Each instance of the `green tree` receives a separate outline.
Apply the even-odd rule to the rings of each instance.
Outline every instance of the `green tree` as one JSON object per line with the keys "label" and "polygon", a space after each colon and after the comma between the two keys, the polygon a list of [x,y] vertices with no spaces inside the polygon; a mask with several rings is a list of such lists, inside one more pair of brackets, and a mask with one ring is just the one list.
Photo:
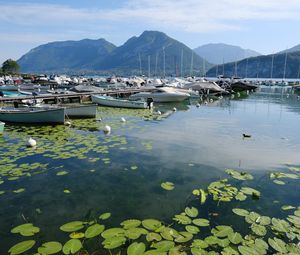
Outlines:
{"label": "green tree", "polygon": [[20,69],[20,68],[19,64],[15,61],[11,59],[9,59],[5,61],[2,65],[2,69],[3,73],[10,73],[8,74],[14,73],[18,73]]}

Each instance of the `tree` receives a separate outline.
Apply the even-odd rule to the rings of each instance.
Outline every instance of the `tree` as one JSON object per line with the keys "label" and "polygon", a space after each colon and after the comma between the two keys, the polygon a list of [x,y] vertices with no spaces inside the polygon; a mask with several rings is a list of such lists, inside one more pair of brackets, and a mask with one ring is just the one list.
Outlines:
{"label": "tree", "polygon": [[5,61],[2,65],[2,69],[3,73],[18,73],[20,69],[20,68],[19,64],[15,61],[11,59],[9,59]]}

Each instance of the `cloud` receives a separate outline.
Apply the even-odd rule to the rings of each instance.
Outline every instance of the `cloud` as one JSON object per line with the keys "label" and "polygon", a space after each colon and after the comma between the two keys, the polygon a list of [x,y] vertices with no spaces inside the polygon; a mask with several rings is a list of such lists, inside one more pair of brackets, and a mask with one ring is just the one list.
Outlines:
{"label": "cloud", "polygon": [[122,7],[107,9],[93,8],[93,9],[73,7],[67,5],[49,4],[0,4],[1,12],[0,21],[10,24],[15,24],[22,27],[30,27],[34,28],[43,27],[46,29],[61,26],[65,29],[74,27],[85,28],[89,31],[94,29],[102,24],[111,22],[117,25],[124,24],[147,24],[158,29],[171,29],[181,31],[197,33],[206,32],[240,30],[244,29],[242,25],[244,21],[273,21],[288,20],[299,21],[300,1],[296,0],[285,0],[284,3],[280,0],[253,0],[249,1],[231,0],[179,0],[175,1],[171,0],[128,0]]}

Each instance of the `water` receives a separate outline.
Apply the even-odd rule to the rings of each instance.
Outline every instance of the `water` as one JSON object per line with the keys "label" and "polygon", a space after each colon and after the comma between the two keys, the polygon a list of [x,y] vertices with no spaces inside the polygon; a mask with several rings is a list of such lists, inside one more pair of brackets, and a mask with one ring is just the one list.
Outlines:
{"label": "water", "polygon": [[[59,230],[59,226],[73,220],[90,220],[97,217],[104,212],[111,212],[112,216],[107,222],[107,226],[116,226],[123,220],[133,218],[141,219],[156,218],[170,223],[174,215],[181,212],[187,205],[200,206],[191,196],[191,191],[196,188],[205,188],[211,182],[229,176],[223,171],[227,168],[254,173],[256,182],[247,181],[246,184],[261,191],[263,195],[259,201],[249,199],[244,206],[278,217],[283,215],[280,206],[288,204],[299,206],[299,193],[300,189],[295,180],[287,180],[287,185],[281,186],[272,183],[269,179],[269,172],[274,171],[287,171],[286,163],[300,166],[300,140],[300,102],[295,95],[286,96],[290,91],[271,88],[264,88],[259,92],[233,99],[225,98],[197,108],[196,101],[173,104],[157,105],[153,114],[147,110],[130,110],[99,107],[97,119],[81,120],[72,120],[72,127],[52,126],[42,127],[38,126],[6,125],[4,135],[0,137],[0,166],[3,183],[0,188],[5,193],[0,196],[0,230],[1,254],[6,254],[9,247],[18,242],[27,239],[9,232],[12,228],[27,221],[41,228],[41,232],[34,238],[39,242],[58,240],[62,242],[69,240],[67,236]],[[209,217],[213,225],[232,220],[229,216],[231,208],[209,201],[201,212],[202,217]],[[161,182],[169,181],[175,183],[175,189],[167,192],[160,187]],[[37,149],[24,147],[29,136],[37,140]],[[112,125],[112,132],[109,136],[101,131],[106,124]],[[245,223],[236,226],[241,231],[245,230]],[[242,133],[250,134],[251,138],[243,139]],[[60,176],[55,174],[66,170],[68,174]],[[157,109],[163,112],[162,116],[154,114]],[[121,116],[127,119],[126,123],[121,123]],[[14,193],[21,188],[25,188],[24,192]],[[242,202],[233,202],[237,206],[241,206]],[[172,112],[173,107],[177,107],[177,112]],[[71,193],[63,193],[67,188]],[[220,216],[213,218],[212,213]],[[242,183],[236,180],[237,186]]]}

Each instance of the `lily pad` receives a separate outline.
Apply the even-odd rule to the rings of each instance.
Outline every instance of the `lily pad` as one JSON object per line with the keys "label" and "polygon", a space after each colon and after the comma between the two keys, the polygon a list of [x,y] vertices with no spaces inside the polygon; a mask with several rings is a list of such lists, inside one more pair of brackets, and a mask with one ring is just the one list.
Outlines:
{"label": "lily pad", "polygon": [[143,220],[142,223],[142,224],[146,229],[154,231],[161,227],[162,225],[163,224],[159,221],[154,219],[145,219],[147,220]]}
{"label": "lily pad", "polygon": [[200,229],[196,226],[189,225],[185,226],[186,231],[192,234],[196,234],[200,232]]}
{"label": "lily pad", "polygon": [[90,238],[91,238],[95,237],[99,235],[104,231],[105,227],[104,225],[96,224],[93,225],[87,228],[87,231],[86,229],[84,236],[85,234],[85,237],[89,239]]}
{"label": "lily pad", "polygon": [[25,223],[27,224],[23,224],[16,227],[11,230],[11,233],[18,233],[22,235],[23,236],[32,236],[40,231],[41,230],[37,227],[33,226],[33,224],[31,223]]}
{"label": "lily pad", "polygon": [[61,251],[62,250],[62,246],[61,243],[53,241],[51,242],[47,242],[42,244],[42,246],[38,248],[38,252],[43,255],[46,255],[55,254]]}
{"label": "lily pad", "polygon": [[188,208],[190,207],[186,207],[185,210],[185,212],[188,216],[193,218],[198,216],[198,209],[194,207]]}
{"label": "lily pad", "polygon": [[126,238],[123,236],[115,236],[104,240],[102,243],[103,244],[105,249],[113,249],[117,248],[121,246],[126,243]]}
{"label": "lily pad", "polygon": [[179,223],[182,224],[186,225],[191,223],[192,221],[188,216],[180,214],[181,215],[175,215],[175,217],[173,219]]}
{"label": "lily pad", "polygon": [[69,237],[73,239],[80,239],[85,237],[85,234],[82,232],[74,232],[70,234]]}
{"label": "lily pad", "polygon": [[129,246],[127,249],[127,255],[141,255],[145,252],[146,248],[146,247],[144,243],[139,243],[135,242],[130,245]]}
{"label": "lily pad", "polygon": [[28,241],[24,241],[17,244],[11,247],[8,252],[11,254],[9,255],[16,255],[21,254],[29,250],[34,246],[36,242],[33,240],[26,240]]}
{"label": "lily pad", "polygon": [[84,222],[80,221],[72,221],[74,222],[70,222],[65,224],[60,227],[60,231],[61,230],[65,232],[75,232],[83,228],[84,228]]}
{"label": "lily pad", "polygon": [[230,242],[236,245],[237,244],[241,243],[243,240],[243,239],[240,233],[236,232],[231,232],[230,234],[229,232],[228,238]]}
{"label": "lily pad", "polygon": [[141,221],[140,220],[130,219],[128,220],[126,220],[120,223],[122,224],[119,225],[123,226],[124,229],[128,229],[137,227],[141,225]]}
{"label": "lily pad", "polygon": [[104,220],[105,220],[111,217],[111,213],[107,212],[108,213],[104,213],[99,216],[99,219]]}
{"label": "lily pad", "polygon": [[63,247],[63,253],[67,255],[70,254],[74,254],[78,252],[82,247],[82,244],[80,240],[76,239],[71,239],[65,243]]}
{"label": "lily pad", "polygon": [[168,251],[175,246],[175,243],[172,241],[164,240],[166,241],[162,241],[155,243],[154,243],[150,246],[153,248],[155,248],[160,251],[164,252]]}
{"label": "lily pad", "polygon": [[59,171],[61,172],[57,172],[56,175],[59,176],[67,175],[69,173],[66,171]]}
{"label": "lily pad", "polygon": [[268,241],[269,245],[275,250],[281,253],[287,253],[286,243],[280,239],[279,239],[275,237],[274,238],[274,239],[269,238]]}
{"label": "lily pad", "polygon": [[239,208],[235,208],[231,210],[237,215],[245,217],[245,216],[249,215],[249,212],[247,210]]}
{"label": "lily pad", "polygon": [[161,241],[162,238],[161,235],[160,235],[157,233],[151,232],[146,235],[146,239],[148,242],[155,241]]}
{"label": "lily pad", "polygon": [[202,218],[197,218],[199,219],[194,219],[192,222],[193,224],[197,226],[204,227],[209,226],[210,224],[209,220]]}
{"label": "lily pad", "polygon": [[125,234],[125,230],[121,228],[112,228],[108,229],[101,233],[101,236],[106,239],[116,237],[124,236]]}
{"label": "lily pad", "polygon": [[162,184],[161,182],[161,187],[164,189],[169,191],[174,189],[175,188],[174,183],[170,182],[163,182]]}

